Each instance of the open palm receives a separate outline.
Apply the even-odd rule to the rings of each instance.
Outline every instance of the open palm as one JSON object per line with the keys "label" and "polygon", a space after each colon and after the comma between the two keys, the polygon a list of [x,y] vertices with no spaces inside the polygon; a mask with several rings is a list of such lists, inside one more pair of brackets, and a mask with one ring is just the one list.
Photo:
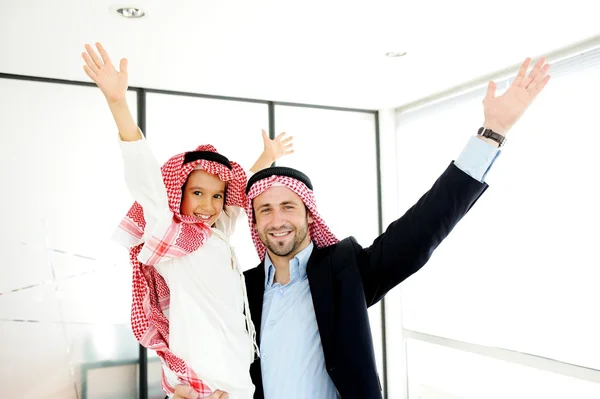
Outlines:
{"label": "open palm", "polygon": [[116,102],[124,99],[128,86],[127,63],[127,59],[121,59],[120,64],[119,71],[114,67],[108,54],[100,43],[95,43],[100,56],[94,50],[90,45],[86,44],[85,47],[87,52],[83,52],[82,56],[85,62],[84,69],[86,73],[97,85],[101,90],[109,102]]}
{"label": "open palm", "polygon": [[272,140],[269,138],[265,130],[262,130],[262,134],[264,146],[264,152],[273,162],[281,158],[282,156],[291,154],[294,152],[292,143],[293,137],[287,137],[285,132],[280,133],[279,135]]}
{"label": "open palm", "polygon": [[547,74],[550,65],[545,63],[546,59],[542,57],[536,64],[528,75],[525,75],[532,59],[528,58],[522,64],[518,74],[508,90],[500,96],[495,97],[496,85],[493,81],[489,83],[487,92],[483,101],[485,122],[485,126],[500,134],[505,135],[512,126],[517,122],[540,92],[544,89],[550,78]]}

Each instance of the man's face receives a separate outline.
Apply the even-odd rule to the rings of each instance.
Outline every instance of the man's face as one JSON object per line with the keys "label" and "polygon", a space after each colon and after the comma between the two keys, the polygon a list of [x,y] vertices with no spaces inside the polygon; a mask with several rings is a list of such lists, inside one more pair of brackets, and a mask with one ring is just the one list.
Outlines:
{"label": "man's face", "polygon": [[310,237],[308,233],[308,225],[313,222],[312,217],[307,213],[305,205],[298,195],[286,187],[277,186],[270,188],[254,199],[253,204],[257,231],[263,244],[268,248],[270,254],[291,259],[308,245],[310,241]]}

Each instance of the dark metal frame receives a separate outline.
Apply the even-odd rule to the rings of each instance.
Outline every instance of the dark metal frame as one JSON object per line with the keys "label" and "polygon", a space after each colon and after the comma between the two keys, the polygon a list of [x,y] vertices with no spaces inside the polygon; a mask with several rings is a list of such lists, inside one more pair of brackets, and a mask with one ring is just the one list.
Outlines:
{"label": "dark metal frame", "polygon": [[[151,93],[172,95],[230,101],[266,104],[268,108],[269,128],[269,138],[275,138],[275,105],[351,112],[374,114],[375,120],[376,157],[378,219],[378,234],[383,233],[382,208],[382,201],[380,145],[379,115],[377,110],[328,106],[323,105],[273,101],[196,93],[135,87],[130,86],[128,90],[137,92],[137,122],[145,137],[147,133],[146,118],[146,94]],[[92,87],[96,87],[95,83],[71,80],[3,73],[0,73],[0,79],[7,79]],[[138,399],[148,399],[148,371],[147,364],[148,360],[146,347],[139,345],[139,376]],[[387,370],[386,332],[385,323],[385,297],[381,302],[382,338],[383,382],[383,396],[387,399],[388,395]],[[112,364],[115,362],[103,362],[101,364]],[[81,382],[87,386],[87,382]]]}
{"label": "dark metal frame", "polygon": [[[148,358],[147,349],[141,345],[139,345],[138,368],[138,399],[148,399]],[[135,89],[137,93],[137,124],[145,138],[147,134],[146,117],[146,93],[144,89]]]}

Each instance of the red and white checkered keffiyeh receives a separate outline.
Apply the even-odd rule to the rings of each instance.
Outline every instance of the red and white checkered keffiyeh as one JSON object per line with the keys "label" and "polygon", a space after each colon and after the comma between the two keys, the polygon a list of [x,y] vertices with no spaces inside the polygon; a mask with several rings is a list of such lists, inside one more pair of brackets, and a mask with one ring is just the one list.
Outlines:
{"label": "red and white checkered keffiyeh", "polygon": [[[169,322],[164,313],[170,306],[170,291],[165,281],[153,266],[165,257],[172,258],[184,256],[193,252],[201,247],[211,234],[211,228],[194,217],[182,215],[180,211],[182,196],[182,188],[191,172],[198,166],[226,182],[226,205],[244,207],[246,203],[245,187],[246,181],[246,174],[239,164],[231,161],[232,171],[220,163],[202,159],[183,164],[185,152],[171,158],[161,168],[162,174],[168,197],[168,204],[173,216],[170,226],[162,237],[152,236],[145,242],[130,248],[130,260],[133,266],[131,323],[134,335],[141,345],[156,352],[163,362],[178,376],[180,383],[192,387],[203,397],[212,394],[211,389],[200,380],[195,372],[169,350]],[[141,205],[135,202],[119,226],[133,240],[138,242],[142,239],[146,223]],[[174,390],[163,373],[162,378],[162,386],[166,393],[173,394]],[[218,152],[212,145],[201,145],[195,151]]]}
{"label": "red and white checkered keffiyeh", "polygon": [[309,225],[309,231],[311,239],[317,247],[324,247],[335,244],[339,241],[322,219],[317,210],[315,197],[313,191],[308,188],[304,183],[296,179],[286,176],[273,175],[256,182],[252,185],[247,195],[246,212],[248,216],[252,238],[259,257],[263,260],[266,252],[266,248],[260,238],[256,228],[252,200],[273,186],[278,184],[287,187],[298,195],[307,207],[313,219],[313,223]]}

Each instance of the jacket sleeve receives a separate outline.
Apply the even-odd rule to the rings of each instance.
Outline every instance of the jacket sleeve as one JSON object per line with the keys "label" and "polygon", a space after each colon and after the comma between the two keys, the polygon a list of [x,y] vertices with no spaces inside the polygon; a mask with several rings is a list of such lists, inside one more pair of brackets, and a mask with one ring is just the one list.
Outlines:
{"label": "jacket sleeve", "polygon": [[442,242],[488,187],[486,183],[479,182],[462,171],[452,162],[430,189],[401,217],[389,225],[385,232],[375,239],[372,246],[361,249],[354,240],[357,249],[358,264],[368,306],[375,304],[390,290],[424,266],[438,245]]}

